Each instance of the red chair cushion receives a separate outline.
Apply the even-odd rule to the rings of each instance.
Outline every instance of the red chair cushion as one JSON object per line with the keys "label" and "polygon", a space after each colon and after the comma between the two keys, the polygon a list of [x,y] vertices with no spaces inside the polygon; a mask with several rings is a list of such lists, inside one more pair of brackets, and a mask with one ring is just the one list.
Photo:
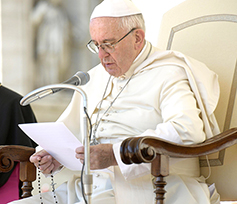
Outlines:
{"label": "red chair cushion", "polygon": [[0,188],[0,203],[4,204],[14,200],[18,200],[19,198],[19,163],[18,163],[12,173],[7,182],[1,187]]}

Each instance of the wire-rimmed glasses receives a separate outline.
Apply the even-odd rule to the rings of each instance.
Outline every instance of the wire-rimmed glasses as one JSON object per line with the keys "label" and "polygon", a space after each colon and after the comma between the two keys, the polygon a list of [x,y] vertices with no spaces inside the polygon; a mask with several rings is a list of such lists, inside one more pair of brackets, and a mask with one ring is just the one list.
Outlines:
{"label": "wire-rimmed glasses", "polygon": [[103,43],[99,45],[96,44],[95,41],[91,40],[89,42],[87,45],[87,48],[93,53],[99,53],[99,48],[101,47],[105,52],[109,53],[113,53],[115,49],[114,46],[116,45],[120,42],[126,37],[133,31],[138,28],[134,28],[132,29],[125,35],[116,42],[112,44],[110,43]]}

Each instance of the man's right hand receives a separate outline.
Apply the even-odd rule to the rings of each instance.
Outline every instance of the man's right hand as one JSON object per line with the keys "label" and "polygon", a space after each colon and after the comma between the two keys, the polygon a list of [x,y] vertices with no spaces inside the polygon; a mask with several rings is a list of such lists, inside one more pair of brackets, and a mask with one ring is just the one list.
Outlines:
{"label": "man's right hand", "polygon": [[43,150],[40,151],[35,153],[30,157],[30,162],[35,163],[33,164],[37,167],[39,166],[41,172],[45,174],[49,174],[57,170],[58,170],[61,165],[58,161],[51,156],[47,151]]}

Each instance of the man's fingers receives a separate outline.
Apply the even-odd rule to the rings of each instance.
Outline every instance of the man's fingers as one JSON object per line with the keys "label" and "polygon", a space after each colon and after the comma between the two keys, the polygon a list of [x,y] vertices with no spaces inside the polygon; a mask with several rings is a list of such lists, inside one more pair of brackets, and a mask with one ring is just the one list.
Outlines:
{"label": "man's fingers", "polygon": [[41,164],[42,165],[49,163],[53,163],[52,162],[53,159],[51,155],[48,155],[43,157],[42,156],[41,160],[38,160]]}
{"label": "man's fingers", "polygon": [[53,171],[54,167],[54,165],[52,162],[49,166],[45,165],[41,166],[42,165],[39,166],[40,170],[43,174],[49,174]]}
{"label": "man's fingers", "polygon": [[41,168],[39,169],[43,172],[48,171],[47,169],[52,165],[53,161],[53,160],[52,156],[48,155],[41,158],[39,156],[36,161],[35,163],[34,161],[35,166]]}
{"label": "man's fingers", "polygon": [[84,146],[79,146],[81,147],[77,147],[75,151],[76,151],[77,154],[84,154]]}
{"label": "man's fingers", "polygon": [[77,147],[75,151],[76,153],[76,158],[79,159],[82,164],[83,164],[84,160],[84,148],[82,145],[81,147]]}
{"label": "man's fingers", "polygon": [[41,160],[41,156],[37,155],[32,155],[30,158],[30,162],[35,164],[39,162]]}
{"label": "man's fingers", "polygon": [[80,159],[80,161],[83,165],[84,162],[84,159]]}
{"label": "man's fingers", "polygon": [[42,157],[47,156],[45,155],[49,155],[49,153],[44,150],[41,150],[41,151],[34,153],[30,158],[30,162],[35,163],[39,161],[41,161]]}
{"label": "man's fingers", "polygon": [[84,160],[84,154],[76,154],[76,158],[82,160]]}

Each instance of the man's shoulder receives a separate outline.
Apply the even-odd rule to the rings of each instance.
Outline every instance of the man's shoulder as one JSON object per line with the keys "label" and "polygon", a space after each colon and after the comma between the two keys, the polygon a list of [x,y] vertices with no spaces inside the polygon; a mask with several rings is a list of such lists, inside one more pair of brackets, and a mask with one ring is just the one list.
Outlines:
{"label": "man's shoulder", "polygon": [[1,86],[0,89],[0,94],[2,99],[8,103],[11,101],[17,101],[15,102],[21,101],[19,100],[23,97],[21,95],[14,91],[4,86]]}

